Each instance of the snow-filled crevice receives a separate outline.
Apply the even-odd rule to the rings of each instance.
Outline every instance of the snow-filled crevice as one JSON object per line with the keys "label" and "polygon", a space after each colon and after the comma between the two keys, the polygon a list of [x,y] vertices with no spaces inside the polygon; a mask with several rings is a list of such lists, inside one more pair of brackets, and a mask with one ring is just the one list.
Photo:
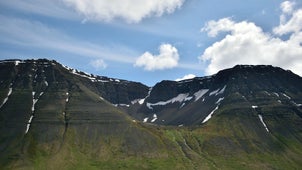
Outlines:
{"label": "snow-filled crevice", "polygon": [[208,116],[202,121],[202,123],[206,123],[209,119],[211,119],[212,116],[217,109],[218,111],[219,106],[217,105],[214,110],[212,110]]}
{"label": "snow-filled crevice", "polygon": [[39,99],[44,93],[45,92],[40,92],[40,93],[36,99],[36,93],[34,90],[32,93],[32,104],[31,111],[31,115],[27,123],[26,130],[25,129],[25,134],[27,134],[29,130],[33,119],[35,114],[35,107]]}
{"label": "snow-filled crevice", "polygon": [[215,102],[216,105],[217,103],[217,105],[214,110],[212,110],[208,116],[202,121],[202,123],[206,123],[209,119],[211,119],[214,113],[214,112],[218,110],[221,103],[224,99],[224,97],[220,98]]}
{"label": "snow-filled crevice", "polygon": [[260,114],[258,114],[258,116],[260,120],[267,132],[269,132],[269,130],[263,119],[263,116]]}
{"label": "snow-filled crevice", "polygon": [[[263,125],[266,131],[269,132],[269,130],[263,119],[263,116],[259,113],[258,112],[258,117]],[[254,105],[251,107],[255,110],[259,107],[255,105]]]}
{"label": "snow-filled crevice", "polygon": [[10,95],[11,95],[13,90],[12,85],[11,83],[8,91],[7,96],[6,98],[5,98],[0,106],[0,108],[2,108],[8,100]]}

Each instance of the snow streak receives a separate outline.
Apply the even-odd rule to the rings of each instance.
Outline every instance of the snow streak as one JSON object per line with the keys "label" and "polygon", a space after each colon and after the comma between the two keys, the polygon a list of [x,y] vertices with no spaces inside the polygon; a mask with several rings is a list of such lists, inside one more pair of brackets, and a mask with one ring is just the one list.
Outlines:
{"label": "snow streak", "polygon": [[265,128],[268,133],[269,131],[269,129],[268,129],[266,124],[265,123],[261,114],[258,114],[258,116],[260,120]]}
{"label": "snow streak", "polygon": [[195,101],[197,101],[206,94],[209,90],[210,89],[202,89],[198,91],[199,92],[194,93],[195,99]]}
{"label": "snow streak", "polygon": [[204,123],[208,121],[212,116],[217,109],[218,111],[218,106],[216,106],[216,108],[204,119],[202,123]]}
{"label": "snow streak", "polygon": [[8,99],[11,94],[13,89],[12,88],[12,84],[10,84],[9,90],[6,98],[5,98],[0,106],[0,108],[2,108],[4,104],[8,101]]}
{"label": "snow streak", "polygon": [[155,114],[153,114],[153,120],[152,118],[151,122],[155,122],[157,119],[157,115]]}
{"label": "snow streak", "polygon": [[184,101],[188,101],[192,99],[193,98],[188,96],[190,95],[187,93],[185,94],[180,94],[177,96],[171,99],[166,101],[162,101],[155,103],[147,103],[147,107],[150,109],[153,109],[152,105],[153,106],[162,105],[166,105],[171,103],[180,102],[180,103]]}

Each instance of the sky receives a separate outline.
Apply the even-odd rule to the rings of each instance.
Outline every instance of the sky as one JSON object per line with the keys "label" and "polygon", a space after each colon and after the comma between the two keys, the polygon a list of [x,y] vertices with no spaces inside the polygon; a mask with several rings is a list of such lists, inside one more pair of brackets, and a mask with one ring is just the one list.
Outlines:
{"label": "sky", "polygon": [[230,68],[238,64],[246,64],[255,65],[259,64],[272,65],[288,69],[302,77],[302,2],[298,0],[285,1],[279,0],[191,0],[58,0],[0,0],[0,59],[32,59],[45,58],[57,61],[70,67],[93,74],[128,80],[141,82],[147,85],[151,86],[163,80],[178,80],[215,74],[222,69]]}

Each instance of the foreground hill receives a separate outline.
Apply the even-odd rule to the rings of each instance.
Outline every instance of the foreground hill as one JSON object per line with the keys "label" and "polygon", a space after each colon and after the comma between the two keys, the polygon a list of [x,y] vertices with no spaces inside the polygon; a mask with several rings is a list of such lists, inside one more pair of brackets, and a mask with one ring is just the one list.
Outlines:
{"label": "foreground hill", "polygon": [[0,63],[0,169],[7,169],[239,169],[297,169],[302,166],[302,104],[302,78],[290,72],[271,66],[238,66],[222,71],[210,77],[196,78],[179,82],[171,81],[163,81],[150,88],[140,83],[88,74],[62,65],[56,61],[42,60],[5,60]]}

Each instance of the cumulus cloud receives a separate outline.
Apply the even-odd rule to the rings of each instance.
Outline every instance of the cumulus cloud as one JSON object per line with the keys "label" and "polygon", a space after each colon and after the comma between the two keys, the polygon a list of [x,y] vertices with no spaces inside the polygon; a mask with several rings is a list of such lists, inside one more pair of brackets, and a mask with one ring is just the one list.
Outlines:
{"label": "cumulus cloud", "polygon": [[135,62],[134,66],[141,67],[148,71],[169,69],[176,67],[178,64],[179,56],[178,51],[175,47],[170,44],[162,44],[159,48],[159,53],[158,55],[154,55],[149,52],[145,52],[144,54],[137,58],[136,62]]}
{"label": "cumulus cloud", "polygon": [[[290,33],[295,33],[299,34],[300,31],[301,33],[302,27],[302,9],[294,10],[294,4],[293,2],[285,1],[280,6],[281,9],[283,13],[281,14],[280,19],[280,25],[277,27],[273,29],[273,32],[278,35],[282,35]],[[287,19],[288,18],[290,19]]]}
{"label": "cumulus cloud", "polygon": [[292,13],[293,11],[293,7],[294,9],[295,2],[287,1],[285,1],[281,3],[280,6],[281,9],[283,13]]}
{"label": "cumulus cloud", "polygon": [[[215,37],[222,32],[227,32],[227,35],[221,40],[213,44],[209,47],[205,49],[204,53],[199,57],[202,61],[210,63],[209,64],[206,69],[206,74],[213,74],[222,69],[232,67],[237,64],[268,64],[282,67],[286,69],[289,69],[302,76],[302,49],[301,45],[302,41],[302,34],[301,30],[302,24],[302,9],[295,10],[291,7],[285,7],[281,3],[281,8],[283,12],[282,15],[290,15],[290,18],[282,23],[277,27],[273,29],[273,33],[269,33],[265,32],[258,26],[255,23],[246,21],[236,22],[229,18],[224,18],[217,21],[210,21],[200,30],[206,32],[207,32],[210,37]],[[289,40],[282,40],[279,36],[286,33],[290,33]]]}
{"label": "cumulus cloud", "polygon": [[178,78],[174,81],[180,81],[190,79],[192,79],[196,77],[194,74],[190,74],[186,75],[181,78]]}
{"label": "cumulus cloud", "polygon": [[103,61],[105,60],[99,59],[92,61],[89,63],[97,70],[103,69],[107,68],[107,64]]}
{"label": "cumulus cloud", "polygon": [[114,19],[123,19],[129,22],[138,22],[147,17],[154,16],[160,16],[166,13],[173,13],[177,9],[181,7],[185,0],[149,0],[147,1],[141,0],[90,0],[62,0],[64,3],[73,8],[79,13],[89,20],[106,21],[110,21]]}

